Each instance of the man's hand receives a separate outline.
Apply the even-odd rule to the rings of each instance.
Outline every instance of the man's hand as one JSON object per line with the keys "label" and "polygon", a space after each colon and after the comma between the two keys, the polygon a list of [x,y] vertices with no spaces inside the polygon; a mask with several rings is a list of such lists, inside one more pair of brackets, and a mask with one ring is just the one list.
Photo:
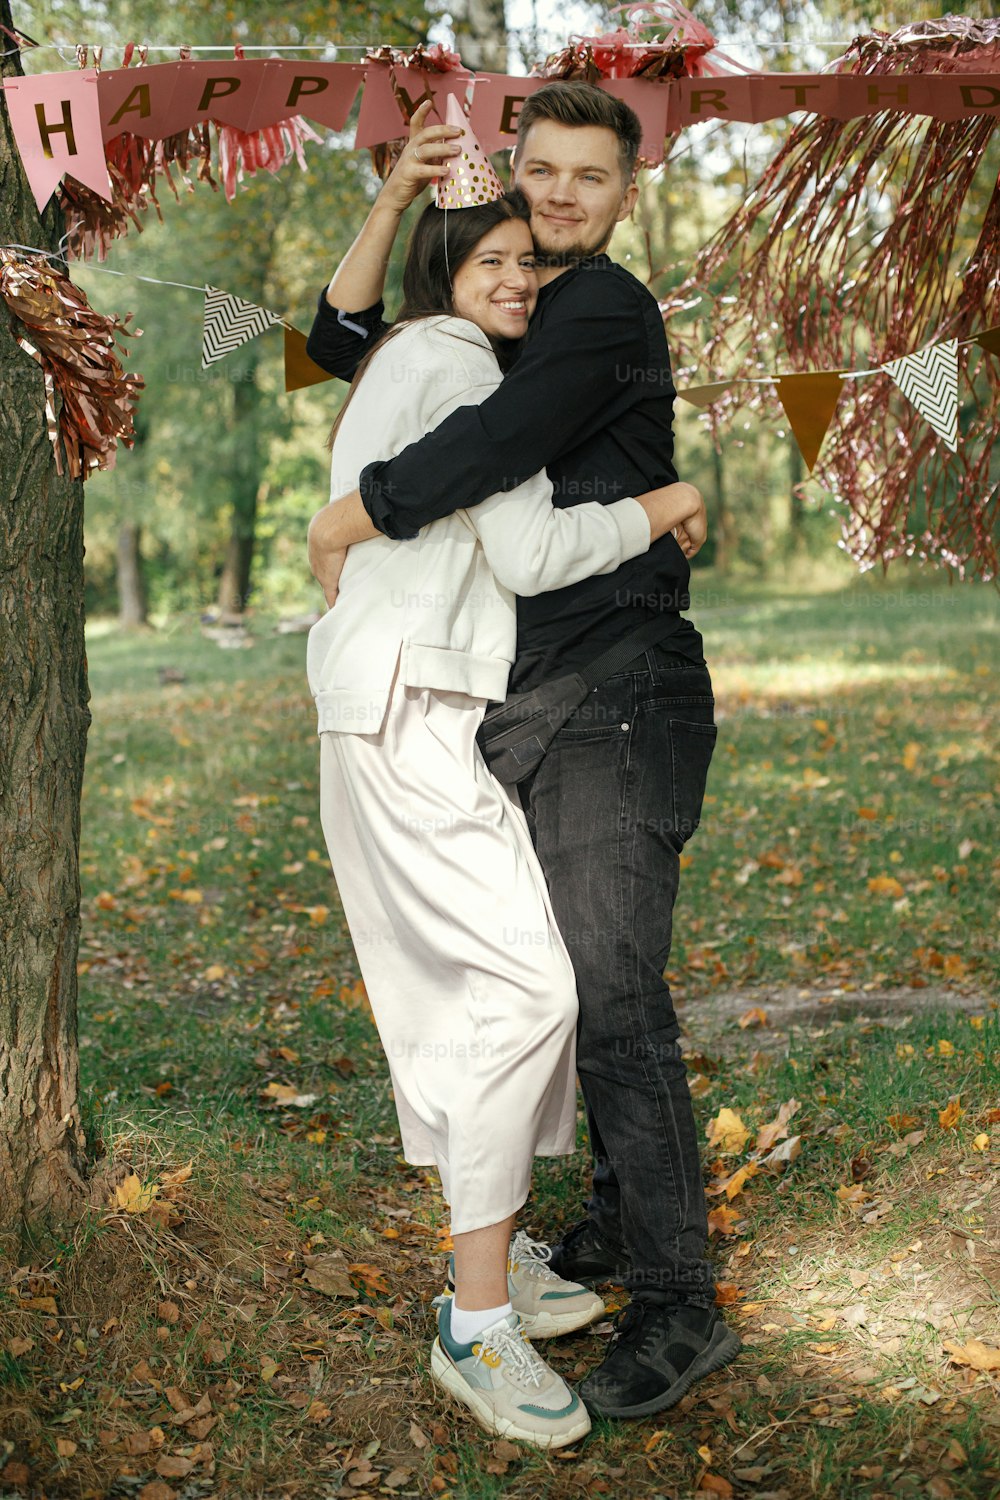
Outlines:
{"label": "man's hand", "polygon": [[699,495],[699,507],[674,528],[673,533],[686,558],[691,558],[698,552],[707,538],[707,516],[703,498]]}
{"label": "man's hand", "polygon": [[310,569],[323,591],[327,606],[331,607],[335,604],[339,588],[339,580],[347,554],[347,549],[332,547],[323,537],[321,519],[324,515],[325,508],[313,517],[308,530],[308,557]]}
{"label": "man's hand", "polygon": [[455,140],[462,135],[459,127],[446,124],[425,125],[434,102],[426,99],[415,111],[411,119],[408,143],[380,192],[378,197],[400,214],[415,200],[427,185],[438,178],[449,160],[461,151]]}

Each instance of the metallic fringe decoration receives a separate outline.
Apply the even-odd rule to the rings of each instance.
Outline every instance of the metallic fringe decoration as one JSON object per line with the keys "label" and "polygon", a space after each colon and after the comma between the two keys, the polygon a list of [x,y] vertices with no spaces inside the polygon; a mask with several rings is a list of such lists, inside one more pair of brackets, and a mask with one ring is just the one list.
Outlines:
{"label": "metallic fringe decoration", "polygon": [[[131,447],[134,441],[133,408],[144,383],[141,376],[126,373],[114,352],[119,335],[136,336],[142,331],[124,327],[133,315],[106,317],[90,307],[82,290],[42,255],[26,255],[0,246],[0,295],[11,315],[13,335],[22,348],[40,364],[45,378],[47,430],[53,444],[57,473],[63,474],[63,450],[70,478],[87,477],[95,469],[114,469],[118,440]],[[55,392],[62,398],[58,417],[55,411]]]}
{"label": "metallic fringe decoration", "polygon": [[[747,199],[702,250],[688,279],[662,305],[665,320],[701,302],[696,324],[669,325],[681,377],[696,370],[699,381],[771,375],[783,367],[796,371],[870,369],[938,340],[967,337],[1000,323],[1000,184],[997,180],[997,120],[987,117],[944,120],[884,111],[846,122],[812,115],[797,123]],[[954,455],[883,373],[849,383],[813,475],[842,509],[843,546],[863,570],[902,556],[937,562],[965,577],[997,578],[997,525],[1000,489],[990,451],[1000,429],[1000,373],[989,355],[968,345],[964,350],[958,452]],[[1000,64],[1000,21],[948,17],[858,38],[835,67],[854,74],[990,71]],[[711,407],[707,418],[717,447],[737,404],[760,408],[767,386],[739,387]],[[959,241],[959,230],[974,191],[986,203],[977,238]]]}

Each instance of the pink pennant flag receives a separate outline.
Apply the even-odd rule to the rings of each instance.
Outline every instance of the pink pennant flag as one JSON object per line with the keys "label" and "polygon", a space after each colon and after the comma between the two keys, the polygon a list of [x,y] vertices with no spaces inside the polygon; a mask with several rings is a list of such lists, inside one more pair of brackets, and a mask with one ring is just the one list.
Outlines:
{"label": "pink pennant flag", "polygon": [[601,80],[598,86],[605,92],[625,101],[638,115],[643,130],[639,153],[651,166],[663,162],[670,89],[667,80],[639,78]]}
{"label": "pink pennant flag", "polygon": [[355,148],[369,147],[406,136],[412,114],[425,98],[431,97],[435,107],[427,124],[444,121],[447,98],[453,96],[464,102],[472,75],[464,71],[439,72],[371,62],[367,66],[354,144]]}
{"label": "pink pennant flag", "polygon": [[13,132],[37,206],[41,213],[63,175],[68,174],[110,202],[113,196],[103,145],[96,70],[88,69],[5,78],[3,85]]}

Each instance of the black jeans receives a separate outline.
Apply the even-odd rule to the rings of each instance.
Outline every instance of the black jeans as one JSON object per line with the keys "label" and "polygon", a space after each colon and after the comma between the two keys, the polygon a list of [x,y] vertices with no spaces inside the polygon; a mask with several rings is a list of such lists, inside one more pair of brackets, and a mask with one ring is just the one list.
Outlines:
{"label": "black jeans", "polygon": [[587,1211],[600,1237],[616,1250],[626,1250],[633,1266],[624,1283],[634,1297],[713,1305],[715,1281],[706,1255],[707,1213],[696,1129],[672,997],[663,973],[669,955],[681,849],[698,824],[716,734],[711,680],[707,667],[664,646],[651,648],[593,691],[559,732],[533,778],[520,784],[521,799],[548,885],[556,918],[575,966],[580,1007],[577,1063],[594,1159],[593,1188]]}

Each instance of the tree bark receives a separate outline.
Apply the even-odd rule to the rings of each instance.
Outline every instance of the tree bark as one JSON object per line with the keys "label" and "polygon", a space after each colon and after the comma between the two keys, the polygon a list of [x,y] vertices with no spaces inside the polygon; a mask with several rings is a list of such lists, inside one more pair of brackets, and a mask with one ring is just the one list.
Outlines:
{"label": "tree bark", "polygon": [[[78,1108],[77,959],[80,915],[79,848],[81,787],[90,714],[84,639],[83,568],[83,483],[58,476],[46,430],[43,371],[17,344],[6,309],[0,304],[0,561],[0,1236],[4,1241],[69,1218],[83,1197],[86,1146]],[[55,197],[40,218],[13,137],[5,102],[0,99],[0,240],[54,249],[65,226]],[[24,76],[16,50],[0,64],[4,76]],[[12,26],[9,0],[0,0],[0,22]],[[4,52],[13,45],[1,32]]]}

